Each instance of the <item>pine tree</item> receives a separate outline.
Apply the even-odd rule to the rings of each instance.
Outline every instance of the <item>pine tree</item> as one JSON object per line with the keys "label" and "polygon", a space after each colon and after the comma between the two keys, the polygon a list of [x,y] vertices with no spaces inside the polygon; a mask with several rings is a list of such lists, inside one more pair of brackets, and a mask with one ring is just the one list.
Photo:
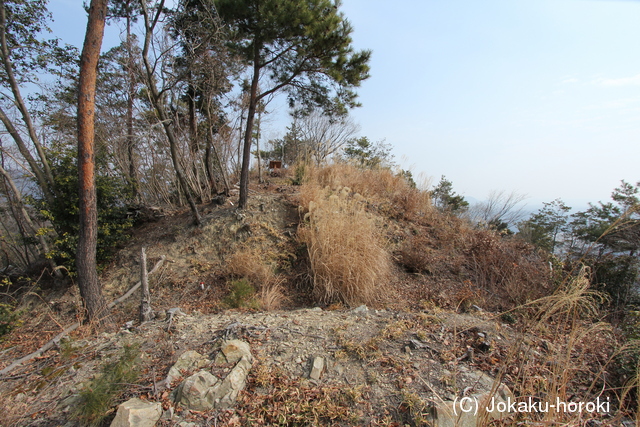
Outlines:
{"label": "pine tree", "polygon": [[[229,26],[232,32],[234,51],[244,58],[252,70],[249,106],[243,150],[243,159],[240,183],[240,207],[245,208],[247,203],[249,176],[249,167],[254,120],[257,105],[260,100],[282,90],[287,92],[290,105],[318,106],[333,114],[342,114],[349,108],[357,106],[356,95],[353,89],[368,77],[370,51],[355,52],[351,44],[352,26],[338,10],[340,2],[327,0],[216,0],[215,4],[220,16]],[[262,89],[258,91],[258,83],[263,76],[269,76],[270,84],[259,82]]]}

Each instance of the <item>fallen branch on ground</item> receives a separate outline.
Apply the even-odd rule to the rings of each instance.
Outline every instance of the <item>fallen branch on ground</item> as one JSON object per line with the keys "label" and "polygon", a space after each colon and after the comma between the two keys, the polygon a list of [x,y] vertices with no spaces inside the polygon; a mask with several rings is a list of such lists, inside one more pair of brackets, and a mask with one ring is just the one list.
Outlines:
{"label": "fallen branch on ground", "polygon": [[[36,351],[16,360],[0,371],[0,379],[6,379],[3,377],[17,367],[32,359],[38,357],[55,345],[57,345],[63,337],[67,335],[79,327],[81,323],[77,322],[66,328],[52,339]],[[130,296],[141,286],[141,282],[136,283],[130,290],[121,297],[108,304],[109,309],[122,302]],[[166,256],[162,256],[160,260],[156,263],[154,267],[148,274],[150,275],[157,271],[164,262]]]}

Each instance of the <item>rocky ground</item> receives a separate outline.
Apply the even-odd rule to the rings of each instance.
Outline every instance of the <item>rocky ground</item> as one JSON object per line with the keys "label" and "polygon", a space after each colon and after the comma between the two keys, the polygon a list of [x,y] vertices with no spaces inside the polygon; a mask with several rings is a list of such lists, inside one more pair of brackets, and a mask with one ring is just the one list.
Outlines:
{"label": "rocky ground", "polygon": [[[316,410],[318,421],[328,422],[335,414],[338,425],[388,425],[427,416],[429,407],[454,398],[462,392],[469,394],[486,393],[494,384],[493,376],[478,369],[478,363],[490,364],[485,353],[507,345],[513,332],[508,326],[485,320],[480,312],[477,317],[434,312],[408,313],[372,309],[362,306],[355,309],[330,311],[317,308],[261,313],[245,313],[229,310],[216,315],[205,315],[196,311],[177,315],[170,321],[155,321],[95,338],[65,341],[47,358],[55,368],[32,373],[42,381],[31,390],[16,392],[24,378],[5,379],[3,387],[8,393],[4,403],[17,418],[29,413],[32,426],[78,425],[69,419],[81,384],[93,376],[106,361],[116,358],[123,346],[135,346],[140,352],[139,370],[143,373],[138,386],[127,391],[127,396],[143,396],[146,400],[163,402],[165,414],[158,425],[178,425],[182,422],[194,422],[198,425],[210,425],[213,418],[221,422],[248,420],[255,416],[254,425],[272,425],[279,409],[274,406],[261,413],[254,411],[256,402],[269,402],[279,381],[301,393],[326,393],[326,403],[319,399]],[[184,352],[194,350],[214,361],[222,339],[239,338],[249,343],[254,359],[247,386],[234,409],[205,412],[184,410],[172,401],[171,393],[180,383],[175,381],[167,390],[163,382],[172,366]],[[327,413],[338,403],[337,396],[349,396],[349,401],[342,404],[344,413]],[[322,359],[320,371],[312,375],[313,362]],[[222,375],[225,367],[211,364],[210,368]],[[300,400],[292,398],[281,403],[295,406]],[[466,347],[475,350],[459,354],[458,349]],[[182,372],[185,378],[193,372]]]}

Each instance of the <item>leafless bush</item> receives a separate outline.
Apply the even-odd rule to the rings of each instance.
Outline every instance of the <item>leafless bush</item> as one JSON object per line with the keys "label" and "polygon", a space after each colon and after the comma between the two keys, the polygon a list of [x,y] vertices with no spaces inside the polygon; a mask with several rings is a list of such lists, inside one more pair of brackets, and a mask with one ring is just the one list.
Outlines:
{"label": "leafless bush", "polygon": [[523,219],[526,214],[524,208],[521,204],[526,196],[516,192],[492,191],[486,201],[477,204],[471,207],[468,214],[471,221],[477,223],[493,228],[498,228],[511,227]]}
{"label": "leafless bush", "polygon": [[497,233],[490,230],[478,230],[468,235],[467,247],[465,251],[467,268],[473,283],[489,294],[489,298],[497,308],[511,308],[519,304],[523,304],[549,294],[553,291],[550,272],[548,264],[534,247],[519,239],[502,237]]}

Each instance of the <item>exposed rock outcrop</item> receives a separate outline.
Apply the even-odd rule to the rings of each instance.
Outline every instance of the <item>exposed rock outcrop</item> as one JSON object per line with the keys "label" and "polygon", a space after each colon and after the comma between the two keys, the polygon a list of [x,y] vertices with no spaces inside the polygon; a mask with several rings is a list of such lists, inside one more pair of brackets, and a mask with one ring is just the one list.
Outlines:
{"label": "exposed rock outcrop", "polygon": [[181,405],[190,410],[203,411],[214,409],[225,409],[234,405],[239,393],[245,388],[248,374],[252,366],[252,357],[249,346],[246,342],[238,340],[226,340],[222,342],[220,353],[216,359],[218,363],[236,363],[224,379],[220,380],[208,371],[202,370],[187,378],[179,387],[176,392],[176,403]]}

